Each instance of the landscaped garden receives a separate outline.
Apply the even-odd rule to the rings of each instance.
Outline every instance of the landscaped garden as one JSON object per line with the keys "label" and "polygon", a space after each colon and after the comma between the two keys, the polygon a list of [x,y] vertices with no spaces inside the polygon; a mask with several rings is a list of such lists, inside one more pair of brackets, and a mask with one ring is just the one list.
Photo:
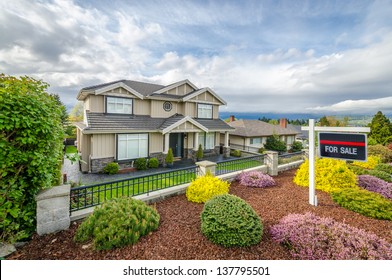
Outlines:
{"label": "landscaped garden", "polygon": [[[104,216],[103,212],[92,215],[86,222],[73,222],[69,230],[43,236],[34,235],[29,243],[10,256],[9,259],[392,259],[392,222],[390,216],[392,201],[386,197],[366,189],[365,184],[373,184],[373,180],[364,180],[359,187],[356,183],[357,175],[346,164],[325,162],[318,165],[321,170],[331,170],[322,176],[333,176],[323,180],[319,185],[324,190],[317,190],[318,207],[311,206],[308,202],[308,188],[299,186],[306,173],[302,169],[286,171],[273,178],[256,172],[240,176],[228,186],[216,180],[203,177],[189,188],[186,194],[168,198],[146,208],[142,205],[126,202],[133,210],[126,228],[123,232],[124,215]],[[113,240],[110,236],[121,235],[132,227],[135,223],[140,233],[133,234],[129,239],[128,245],[124,245],[125,238],[121,238],[120,246],[102,243],[102,240]],[[352,192],[363,193],[357,200],[349,197]],[[122,215],[125,206],[123,202],[115,209]],[[392,186],[383,180],[382,190]],[[106,221],[103,225],[99,218],[105,217]],[[111,228],[109,221],[118,226]],[[381,166],[387,171],[381,171],[387,173],[389,167]],[[218,189],[214,188],[213,184],[219,184]],[[74,236],[85,236],[80,240]],[[98,237],[93,236],[94,228]],[[362,201],[366,201],[367,205],[361,205]],[[332,179],[339,180],[336,185]],[[113,228],[119,231],[113,234]],[[373,168],[368,170],[375,170],[378,163]],[[106,228],[104,232],[97,230]]]}

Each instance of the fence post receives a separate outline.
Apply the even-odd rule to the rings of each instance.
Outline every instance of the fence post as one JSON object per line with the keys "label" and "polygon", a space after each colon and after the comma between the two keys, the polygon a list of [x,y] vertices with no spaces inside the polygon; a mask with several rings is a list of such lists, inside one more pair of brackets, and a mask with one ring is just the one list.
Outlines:
{"label": "fence post", "polygon": [[264,154],[266,154],[266,164],[268,167],[268,174],[272,176],[274,176],[278,175],[278,152],[268,151]]}
{"label": "fence post", "polygon": [[37,233],[40,235],[51,233],[62,230],[68,229],[70,225],[70,216],[69,212],[70,206],[70,184],[66,185],[63,185],[44,190],[39,192],[36,197],[37,207]]}
{"label": "fence post", "polygon": [[214,176],[215,176],[216,172],[216,167],[217,163],[209,161],[199,161],[201,162],[196,162],[196,165],[199,166],[199,171],[197,175],[198,177],[203,176],[208,173],[209,173]]}

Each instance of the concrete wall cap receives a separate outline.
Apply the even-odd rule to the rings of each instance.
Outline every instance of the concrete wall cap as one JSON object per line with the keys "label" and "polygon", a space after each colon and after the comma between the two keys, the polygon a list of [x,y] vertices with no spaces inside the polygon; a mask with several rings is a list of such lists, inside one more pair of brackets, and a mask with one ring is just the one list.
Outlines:
{"label": "concrete wall cap", "polygon": [[49,189],[41,190],[36,196],[36,201],[38,201],[45,200],[50,198],[61,197],[65,196],[70,195],[70,184],[66,184],[64,185],[56,186]]}

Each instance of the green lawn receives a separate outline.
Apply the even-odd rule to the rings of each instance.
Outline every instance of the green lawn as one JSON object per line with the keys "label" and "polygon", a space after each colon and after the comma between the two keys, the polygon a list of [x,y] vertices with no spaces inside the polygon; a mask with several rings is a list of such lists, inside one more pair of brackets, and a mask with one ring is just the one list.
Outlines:
{"label": "green lawn", "polygon": [[242,170],[259,166],[264,164],[257,160],[251,160],[249,161],[242,161],[224,162],[217,165],[216,169],[218,172],[227,171],[231,172],[236,171]]}
{"label": "green lawn", "polygon": [[68,145],[67,147],[66,145],[66,154],[71,154],[78,153],[77,149],[76,147],[72,145]]}

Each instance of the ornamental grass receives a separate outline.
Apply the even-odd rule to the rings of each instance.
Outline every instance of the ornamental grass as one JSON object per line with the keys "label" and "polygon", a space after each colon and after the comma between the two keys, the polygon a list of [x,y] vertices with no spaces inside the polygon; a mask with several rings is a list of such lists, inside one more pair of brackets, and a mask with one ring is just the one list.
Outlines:
{"label": "ornamental grass", "polygon": [[392,259],[392,249],[390,244],[376,235],[334,220],[331,218],[324,218],[308,212],[304,214],[290,214],[282,218],[278,224],[272,226],[270,230],[272,239],[280,243],[288,248],[293,257],[298,259],[319,260],[378,260],[383,259],[388,260]]}

